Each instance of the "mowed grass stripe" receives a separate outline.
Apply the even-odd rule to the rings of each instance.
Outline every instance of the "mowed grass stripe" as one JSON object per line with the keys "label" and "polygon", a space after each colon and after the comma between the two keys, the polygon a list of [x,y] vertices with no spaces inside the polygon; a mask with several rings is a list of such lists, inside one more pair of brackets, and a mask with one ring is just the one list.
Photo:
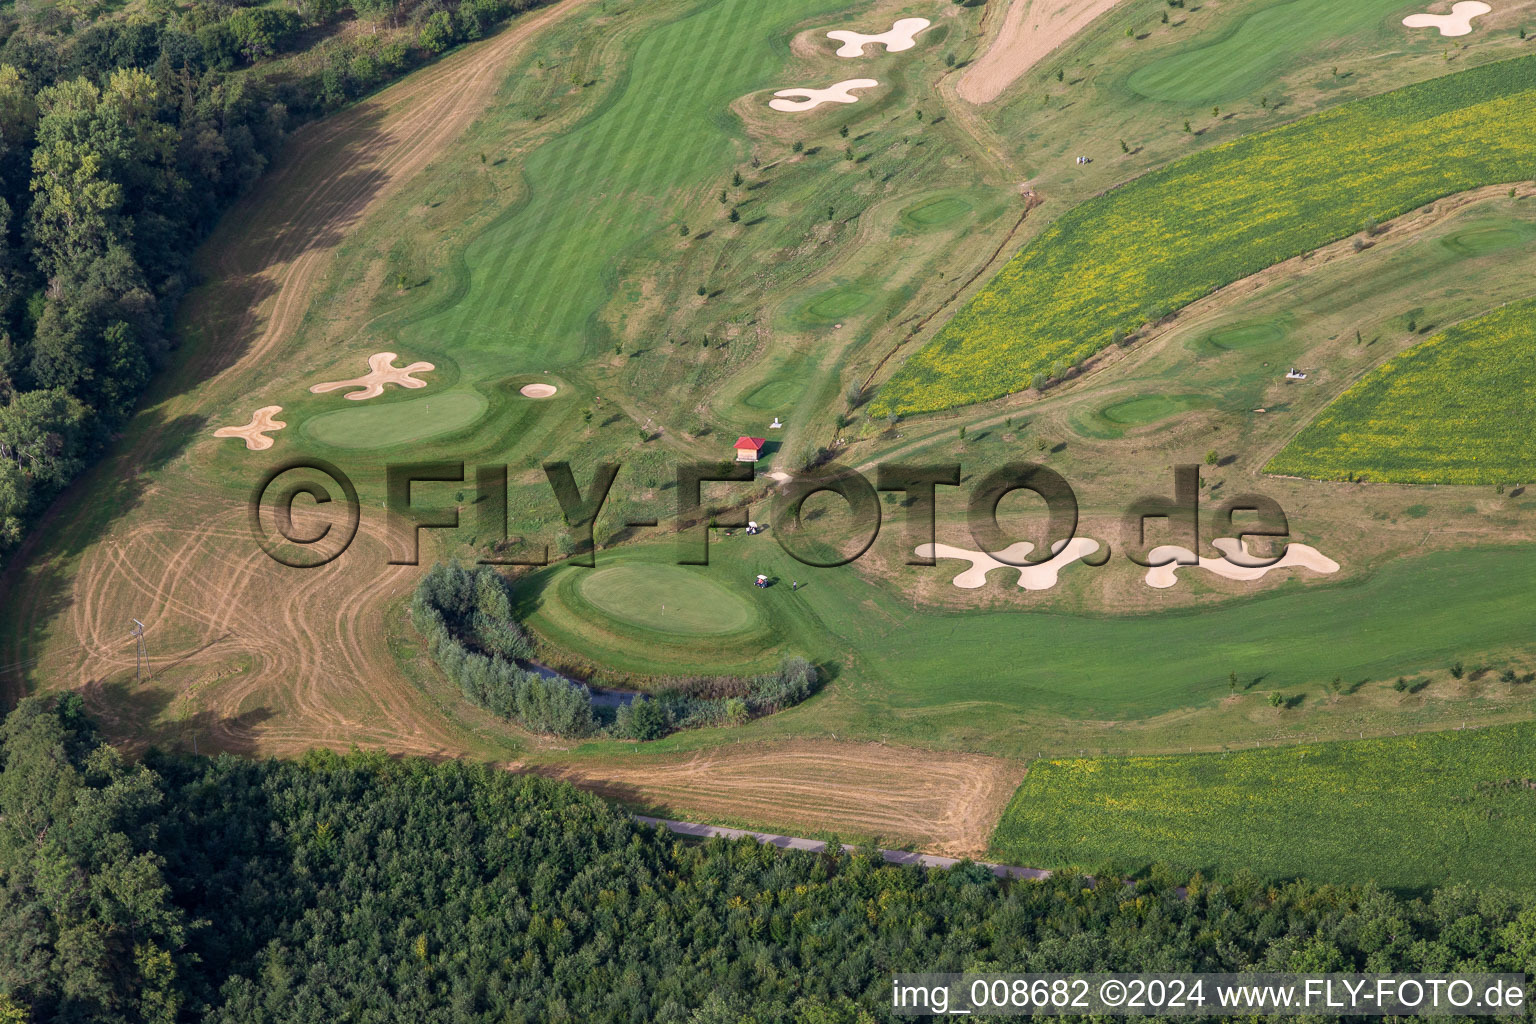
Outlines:
{"label": "mowed grass stripe", "polygon": [[[858,566],[816,571],[794,561],[771,538],[738,536],[709,545],[710,564],[698,573],[768,611],[781,650],[844,666],[869,682],[870,711],[893,738],[918,743],[942,739],[946,729],[973,726],[977,707],[984,707],[993,733],[1054,717],[1073,720],[1139,720],[1183,708],[1213,704],[1229,694],[1229,672],[1246,682],[1262,676],[1263,689],[1320,696],[1326,679],[1382,680],[1498,650],[1532,651],[1528,595],[1536,588],[1536,546],[1449,552],[1396,560],[1357,584],[1286,587],[1264,596],[1183,612],[1112,616],[1036,611],[948,611],[913,607],[901,594],[872,586]],[[561,642],[592,662],[645,660],[651,671],[676,674],[721,670],[742,660],[735,651],[680,650],[645,640],[613,647],[594,635],[563,637]],[[675,562],[675,548],[661,545],[625,550],[623,560]],[[1136,569],[1118,556],[1105,569],[1072,568],[1069,572],[1133,573]],[[535,577],[554,580],[589,571],[556,566]],[[760,592],[750,586],[758,572],[780,579],[780,585]],[[943,561],[925,572],[954,575],[957,563]],[[613,564],[620,556],[601,553],[598,565]]]}
{"label": "mowed grass stripe", "polygon": [[1268,472],[1324,479],[1364,479],[1383,482],[1473,484],[1518,483],[1536,480],[1536,339],[1536,299],[1513,304],[1448,329],[1372,370],[1319,414],[1265,467]]}
{"label": "mowed grass stripe", "polygon": [[1266,876],[1305,875],[1318,881],[1359,882],[1374,880],[1391,887],[1422,888],[1459,880],[1536,892],[1536,864],[1526,855],[1536,822],[1536,723],[1237,752],[1172,756],[1042,760],[1034,762],[994,833],[991,852],[1003,861],[1048,867],[1095,867],[1109,860],[1129,870],[1160,861],[1225,873],[1245,868]]}
{"label": "mowed grass stripe", "polygon": [[[529,154],[523,168],[529,196],[490,225],[469,246],[464,258],[472,278],[464,296],[448,309],[403,328],[403,345],[415,339],[498,350],[504,372],[519,372],[568,364],[586,355],[588,323],[607,300],[614,267],[627,251],[659,232],[675,230],[675,205],[692,191],[727,178],[739,154],[727,108],[738,96],[771,86],[796,84],[775,77],[784,62],[784,48],[772,42],[805,18],[837,8],[834,0],[722,0],[693,8],[677,19],[645,31],[635,43],[622,82],[607,86],[618,90],[575,128]],[[731,40],[727,58],[717,48]]]}
{"label": "mowed grass stripe", "polygon": [[1400,0],[1352,0],[1344,5],[1335,0],[1293,0],[1256,11],[1215,41],[1204,39],[1179,52],[1147,63],[1127,77],[1127,87],[1140,95],[1171,103],[1209,103],[1248,99],[1267,82],[1323,47],[1329,47],[1376,24],[1395,34],[1394,42],[1401,46],[1403,29],[1399,22],[1400,14],[1414,9]]}
{"label": "mowed grass stripe", "polygon": [[1454,192],[1536,176],[1536,58],[1526,57],[1485,66],[1356,102],[1183,159],[1070,210],[1021,251],[891,378],[872,401],[869,414],[922,413],[989,399],[1029,387],[1034,376],[1079,363],[1111,343],[1115,330],[1133,331],[1235,280],[1360,230],[1366,218],[1386,219]]}

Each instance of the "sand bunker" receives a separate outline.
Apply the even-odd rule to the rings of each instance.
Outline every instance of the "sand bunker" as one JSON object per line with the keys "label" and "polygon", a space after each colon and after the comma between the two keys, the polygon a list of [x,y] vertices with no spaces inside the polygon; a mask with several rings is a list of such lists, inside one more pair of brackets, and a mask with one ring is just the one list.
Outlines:
{"label": "sand bunker", "polygon": [[[772,109],[785,112],[795,112],[811,110],[824,103],[854,103],[859,99],[850,90],[876,87],[879,83],[875,80],[862,78],[843,81],[824,89],[802,88],[780,90],[773,95],[778,98],[770,100],[769,105]],[[791,99],[786,97],[804,97],[801,99]]]}
{"label": "sand bunker", "polygon": [[223,427],[216,430],[213,436],[220,438],[238,437],[244,440],[248,449],[256,451],[269,449],[274,443],[273,439],[265,436],[265,432],[279,430],[286,426],[285,422],[276,420],[275,416],[283,410],[281,406],[269,406],[257,409],[248,425],[234,427]]}
{"label": "sand bunker", "polygon": [[[972,565],[953,579],[953,586],[964,589],[975,589],[983,586],[990,571],[999,568],[1015,569],[1019,574],[1018,586],[1027,590],[1038,591],[1050,589],[1057,584],[1060,570],[1099,549],[1098,542],[1084,538],[1074,538],[1068,542],[1058,541],[1053,544],[1054,556],[1047,561],[1034,565],[1014,565],[986,553],[958,548],[944,544],[922,544],[914,552],[922,557],[954,558],[970,561]],[[1022,562],[1035,546],[1029,542],[1018,542],[999,552],[1003,559]]]}
{"label": "sand bunker", "polygon": [[1012,83],[1049,54],[1069,41],[1097,18],[1117,5],[1122,0],[1012,0],[999,33],[982,57],[964,70],[956,87],[958,96],[973,104],[985,103],[997,98]]}
{"label": "sand bunker", "polygon": [[551,397],[558,391],[556,386],[543,383],[530,383],[520,388],[520,393],[527,398],[542,399]]}
{"label": "sand bunker", "polygon": [[1425,13],[1413,14],[1403,19],[1402,25],[1412,28],[1422,28],[1433,27],[1438,28],[1442,36],[1464,36],[1472,31],[1471,22],[1473,18],[1490,13],[1492,9],[1490,5],[1479,0],[1461,0],[1454,4],[1449,15],[1437,15]]}
{"label": "sand bunker", "polygon": [[925,18],[903,18],[894,22],[892,29],[884,33],[871,35],[845,30],[834,30],[827,33],[828,38],[844,43],[836,52],[839,57],[850,58],[864,56],[864,49],[867,44],[883,44],[888,52],[897,52],[911,49],[915,44],[915,36],[932,23]]}
{"label": "sand bunker", "polygon": [[[1199,558],[1198,567],[1229,579],[1244,581],[1258,580],[1270,571],[1295,566],[1326,574],[1337,572],[1340,565],[1308,545],[1293,543],[1288,544],[1284,556],[1272,565],[1257,564],[1267,560],[1251,554],[1234,538],[1220,538],[1212,541],[1212,545],[1224,553],[1220,559]],[[1147,586],[1164,590],[1177,584],[1176,570],[1182,567],[1176,562],[1149,568],[1146,577]],[[1148,560],[1155,561],[1175,557],[1192,560],[1196,557],[1186,549],[1171,544],[1152,548]],[[1196,568],[1194,564],[1183,567]]]}
{"label": "sand bunker", "polygon": [[399,369],[392,365],[398,354],[391,352],[379,352],[368,358],[370,372],[362,377],[341,381],[320,383],[309,388],[312,393],[321,394],[349,387],[362,389],[344,396],[351,400],[364,400],[382,395],[385,384],[396,384],[402,387],[413,389],[425,387],[427,382],[415,379],[412,374],[435,370],[434,363],[419,361]]}

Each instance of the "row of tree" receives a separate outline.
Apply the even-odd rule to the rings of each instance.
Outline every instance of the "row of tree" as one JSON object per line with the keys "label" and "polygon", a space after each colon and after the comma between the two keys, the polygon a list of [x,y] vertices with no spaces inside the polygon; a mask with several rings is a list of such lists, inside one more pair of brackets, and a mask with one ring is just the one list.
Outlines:
{"label": "row of tree", "polygon": [[188,9],[153,2],[130,18],[112,18],[77,29],[50,16],[60,5],[32,4],[21,14],[0,14],[0,558],[20,540],[28,523],[92,458],[131,412],[139,395],[172,346],[171,316],[189,281],[190,253],[224,209],[262,174],[292,123],[324,112],[539,0],[401,0],[386,9],[402,29],[358,42],[315,42],[321,53],[307,72],[247,65],[326,34],[312,29],[352,13],[336,2],[299,9],[194,3]]}
{"label": "row of tree", "polygon": [[412,623],[426,640],[430,657],[472,703],[534,731],[570,738],[601,734],[646,741],[680,729],[739,723],[799,703],[815,692],[819,679],[815,666],[800,656],[787,657],[775,672],[749,677],[706,677],[672,680],[653,696],[643,695],[617,708],[613,722],[601,724],[593,711],[590,690],[584,685],[524,668],[535,652],[531,639],[514,615],[514,597],[509,581],[490,566],[466,567],[451,561],[434,565],[419,581],[411,603]]}
{"label": "row of tree", "polygon": [[1340,887],[1242,876],[1216,880],[1163,868],[1125,885],[1088,885],[1076,874],[1010,884],[973,865],[945,871],[884,864],[869,852],[812,854],[739,841],[688,845],[566,785],[463,762],[317,753],[287,762],[149,755],[135,765],[99,742],[76,697],[26,699],[0,727],[0,1020],[104,1024],[405,1022],[659,1022],[663,1024],[859,1024],[887,1019],[894,971],[1536,972],[1536,898],[1456,886],[1411,898],[1367,886]]}
{"label": "row of tree", "polygon": [[517,661],[532,656],[532,644],[512,615],[511,592],[507,581],[488,565],[467,569],[456,563],[439,563],[423,575],[414,593],[411,607],[412,623],[426,640],[430,656],[470,702],[532,730],[564,737],[581,737],[597,731],[588,688],[556,677],[546,677],[522,667]]}
{"label": "row of tree", "polygon": [[707,677],[690,679],[680,686],[660,685],[652,695],[637,697],[632,703],[620,706],[608,731],[617,737],[640,740],[655,739],[674,731],[711,726],[742,724],[753,718],[801,703],[816,691],[819,677],[816,667],[801,656],[788,656],[774,672],[751,677]]}

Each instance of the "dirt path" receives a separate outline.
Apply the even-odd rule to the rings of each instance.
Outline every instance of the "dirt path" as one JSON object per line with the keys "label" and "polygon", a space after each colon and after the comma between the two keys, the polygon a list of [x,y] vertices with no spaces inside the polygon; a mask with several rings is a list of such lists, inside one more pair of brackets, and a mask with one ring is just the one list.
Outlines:
{"label": "dirt path", "polygon": [[669,758],[618,756],[600,763],[548,765],[535,769],[626,803],[693,817],[760,822],[808,831],[840,831],[880,837],[883,841],[914,845],[948,856],[978,856],[986,850],[993,826],[1024,775],[1024,765],[994,757],[832,741],[794,741],[783,743],[718,748]]}
{"label": "dirt path", "polygon": [[[704,839],[715,837],[730,839],[751,838],[760,843],[782,849],[791,849],[809,852],[824,852],[829,844],[823,841],[644,816],[635,814],[635,820],[643,824],[662,827],[675,834]],[[960,859],[900,850],[880,849],[882,860],[889,863],[927,867],[947,870],[961,863]],[[980,862],[999,878],[1042,880],[1050,877],[1052,872],[1048,870]],[[843,850],[849,853],[856,852],[857,846],[840,843]]]}
{"label": "dirt path", "polygon": [[999,96],[1015,81],[1046,56],[1070,40],[1097,18],[1117,5],[1121,0],[1012,0],[999,32],[983,56],[965,69],[956,88],[959,97],[975,104],[990,102]]}

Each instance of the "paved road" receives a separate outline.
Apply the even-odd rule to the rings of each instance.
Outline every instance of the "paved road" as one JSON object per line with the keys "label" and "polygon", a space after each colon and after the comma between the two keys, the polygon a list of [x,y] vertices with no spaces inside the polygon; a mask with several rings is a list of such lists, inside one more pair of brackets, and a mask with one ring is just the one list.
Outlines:
{"label": "paved road", "polygon": [[[823,852],[827,844],[821,841],[722,827],[635,815],[635,820],[643,824],[661,826],[676,834],[705,839],[716,836],[730,839],[751,838],[761,843],[784,849]],[[963,861],[957,859],[899,850],[880,850],[882,857],[886,862],[944,869],[952,868]],[[990,869],[997,877],[1038,880],[1050,877],[1051,872],[1047,870],[977,862]],[[857,848],[852,845],[842,844],[844,850],[851,852]]]}

